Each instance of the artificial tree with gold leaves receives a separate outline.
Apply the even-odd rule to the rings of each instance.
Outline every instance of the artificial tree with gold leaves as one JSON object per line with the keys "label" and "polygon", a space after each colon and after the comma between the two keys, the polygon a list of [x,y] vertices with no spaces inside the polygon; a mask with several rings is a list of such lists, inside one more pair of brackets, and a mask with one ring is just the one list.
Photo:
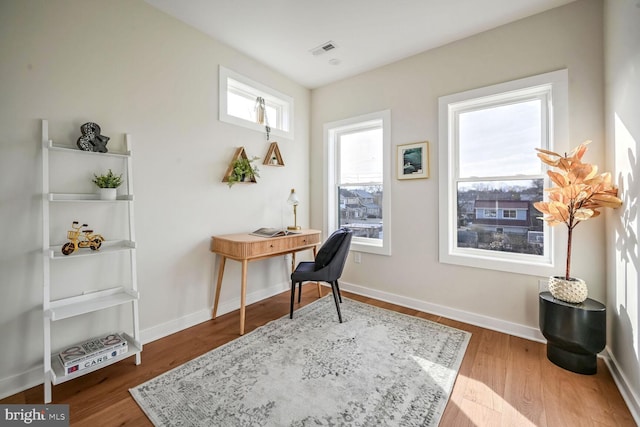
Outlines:
{"label": "artificial tree with gold leaves", "polygon": [[598,166],[587,163],[583,163],[582,159],[587,150],[587,145],[591,141],[585,141],[568,154],[562,155],[548,150],[536,149],[542,162],[556,169],[547,171],[548,176],[556,186],[547,189],[549,202],[537,202],[533,205],[544,215],[542,219],[552,226],[564,223],[568,229],[566,267],[564,280],[572,280],[570,274],[572,239],[573,230],[579,223],[600,215],[599,208],[618,208],[623,202],[617,197],[618,189],[612,184],[610,172],[598,173]]}

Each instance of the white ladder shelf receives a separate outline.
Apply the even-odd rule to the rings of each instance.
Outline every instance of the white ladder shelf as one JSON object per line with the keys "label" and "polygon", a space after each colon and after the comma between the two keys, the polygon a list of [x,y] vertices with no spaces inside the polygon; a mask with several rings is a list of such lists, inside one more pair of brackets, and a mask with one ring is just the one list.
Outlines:
{"label": "white ladder shelf", "polygon": [[[44,402],[49,403],[52,399],[52,386],[71,380],[134,355],[136,365],[141,363],[142,344],[140,339],[136,263],[131,142],[130,135],[125,134],[126,151],[121,153],[98,153],[80,150],[74,147],[54,145],[49,138],[48,120],[42,120],[42,162],[43,212],[42,243],[43,275],[44,383]],[[132,311],[132,322],[129,333],[122,333],[128,344],[128,351],[96,366],[66,374],[58,356],[52,353],[52,342],[51,329],[52,323],[60,320],[67,319],[125,304],[130,304]],[[98,251],[78,251],[66,256],[61,254],[61,245],[50,245],[50,207],[51,203],[74,203],[81,209],[86,203],[99,204],[107,208],[112,204],[127,203],[128,235],[124,240],[104,241]],[[126,193],[115,200],[100,200],[96,194],[76,193],[50,193],[50,150],[71,155],[90,156],[90,160],[84,157],[83,161],[97,161],[106,157],[124,160],[123,176],[125,174]],[[80,293],[76,295],[56,300],[51,299],[51,290],[54,285],[51,279],[51,263],[61,259],[82,259],[86,257],[104,256],[116,252],[129,252],[130,283],[88,293]]]}

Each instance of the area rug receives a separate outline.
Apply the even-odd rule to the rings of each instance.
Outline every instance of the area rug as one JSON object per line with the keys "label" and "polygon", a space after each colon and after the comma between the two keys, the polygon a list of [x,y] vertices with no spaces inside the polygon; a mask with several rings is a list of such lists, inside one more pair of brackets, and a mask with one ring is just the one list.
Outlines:
{"label": "area rug", "polygon": [[402,314],[344,298],[341,306],[344,323],[339,324],[333,298],[328,296],[295,311],[293,320],[285,316],[251,332],[130,390],[137,403],[156,426],[292,426],[434,426],[438,424],[448,400],[471,334],[467,332],[415,317]]}

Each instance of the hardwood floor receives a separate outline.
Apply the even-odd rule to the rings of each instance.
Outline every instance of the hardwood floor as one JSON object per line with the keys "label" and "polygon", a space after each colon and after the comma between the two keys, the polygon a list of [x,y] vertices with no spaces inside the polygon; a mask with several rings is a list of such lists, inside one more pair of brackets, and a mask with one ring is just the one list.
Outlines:
{"label": "hardwood floor", "polygon": [[[440,424],[445,426],[636,426],[603,360],[598,359],[598,374],[591,376],[575,374],[559,368],[547,360],[545,345],[497,332],[344,292],[346,297],[469,331],[472,335],[451,396]],[[150,426],[151,424],[127,390],[191,359],[238,337],[239,312],[235,311],[143,346],[142,365],[136,366],[131,358],[71,381],[53,387],[53,403],[70,404],[71,426]],[[276,296],[247,307],[246,333],[289,312],[289,292]],[[43,399],[43,386],[38,386],[1,400],[1,404],[16,403],[42,404]],[[302,306],[318,299],[314,283],[303,286]]]}

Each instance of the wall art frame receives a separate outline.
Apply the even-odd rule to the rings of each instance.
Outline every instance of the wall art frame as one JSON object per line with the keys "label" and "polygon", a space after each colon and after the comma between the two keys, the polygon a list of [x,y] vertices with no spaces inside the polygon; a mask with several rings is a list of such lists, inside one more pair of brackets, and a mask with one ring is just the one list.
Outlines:
{"label": "wall art frame", "polygon": [[429,178],[430,174],[429,159],[429,141],[397,145],[397,179],[401,180],[414,179],[420,179]]}

